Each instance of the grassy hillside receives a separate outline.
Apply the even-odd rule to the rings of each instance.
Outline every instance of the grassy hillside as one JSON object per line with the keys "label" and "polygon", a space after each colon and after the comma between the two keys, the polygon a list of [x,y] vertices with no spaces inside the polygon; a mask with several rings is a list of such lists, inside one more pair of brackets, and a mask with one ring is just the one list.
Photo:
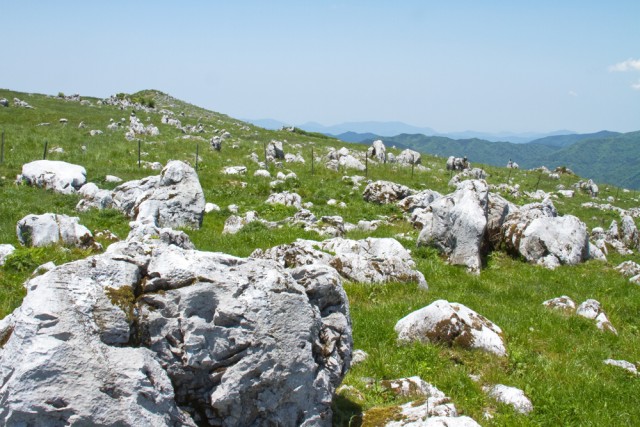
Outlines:
{"label": "grassy hillside", "polygon": [[557,166],[566,166],[581,175],[595,180],[628,188],[640,189],[640,178],[636,166],[640,157],[640,131],[621,134],[604,131],[594,134],[557,136],[540,139],[526,144],[515,144],[504,142],[492,142],[478,139],[456,140],[443,137],[404,134],[384,139],[385,144],[396,144],[400,146],[406,146],[418,151],[443,157],[454,156],[458,157],[467,156],[472,163],[480,163],[503,166],[511,159],[518,163],[521,168],[531,169],[544,165],[551,169]]}
{"label": "grassy hillside", "polygon": [[[350,371],[343,382],[353,389],[335,397],[334,425],[357,425],[359,411],[396,405],[405,401],[379,386],[382,380],[418,375],[451,396],[459,410],[485,426],[634,425],[640,417],[639,378],[602,363],[607,358],[640,361],[640,327],[638,323],[640,289],[613,269],[625,259],[640,261],[637,254],[625,257],[611,253],[607,263],[593,261],[577,266],[547,270],[497,252],[490,257],[480,276],[469,276],[463,268],[448,265],[434,250],[416,247],[417,231],[412,229],[396,206],[378,206],[363,201],[361,192],[342,180],[344,175],[364,175],[364,172],[327,170],[317,159],[331,147],[365,151],[363,144],[347,144],[321,135],[297,131],[270,131],[180,101],[158,91],[144,91],[130,96],[155,105],[153,110],[136,112],[141,121],[159,126],[160,136],[140,136],[142,160],[151,162],[178,159],[195,165],[195,152],[199,152],[198,173],[207,201],[219,204],[223,210],[206,215],[201,230],[186,230],[198,249],[248,256],[255,248],[266,248],[300,238],[321,239],[317,234],[286,226],[271,230],[254,224],[235,235],[221,235],[229,204],[237,204],[241,213],[255,209],[262,218],[276,221],[292,215],[296,210],[264,204],[271,191],[291,190],[300,194],[315,215],[339,215],[349,222],[386,216],[392,221],[371,234],[356,230],[345,236],[350,238],[407,236],[399,241],[408,248],[430,286],[428,292],[406,284],[369,285],[345,283],[351,306],[355,348],[367,351],[371,357]],[[125,238],[129,221],[116,211],[75,212],[78,198],[13,184],[24,163],[42,158],[45,140],[49,151],[46,157],[83,165],[87,169],[88,179],[103,188],[115,187],[103,180],[108,173],[129,180],[159,173],[138,167],[138,141],[126,141],[123,130],[107,130],[110,120],[128,119],[131,109],[98,104],[98,99],[88,98],[89,106],[55,97],[0,90],[0,98],[9,98],[11,107],[0,107],[0,131],[5,130],[5,158],[0,167],[0,242],[19,246],[15,234],[16,222],[29,213],[57,212],[77,216],[92,231],[108,229]],[[436,345],[397,346],[393,327],[400,318],[440,298],[462,303],[497,323],[504,331],[509,357],[500,358],[473,351]],[[56,247],[35,249],[21,248],[0,269],[0,318],[18,306],[25,293],[22,284],[37,266],[48,261],[60,263],[90,255],[84,251]],[[395,165],[369,165],[367,179],[387,179],[418,189],[430,188],[445,193],[453,190],[446,185],[452,175],[444,169],[445,159],[426,155],[422,163],[430,169],[421,171]],[[579,303],[590,297],[600,301],[620,335],[599,332],[592,321],[549,311],[541,305],[544,300],[566,294]],[[296,172],[298,178],[271,188],[268,180],[252,176],[259,166],[248,158],[253,152],[263,159],[264,145],[274,138],[284,142],[285,152],[303,155],[306,163],[285,163],[281,169],[268,165],[273,176],[280,170]],[[510,181],[525,190],[538,188],[551,192],[560,184],[570,187],[579,177],[565,174],[557,181],[523,169],[514,171],[485,165],[490,185]],[[498,383],[519,387],[530,397],[536,410],[528,416],[519,415],[485,396],[482,385]],[[580,206],[591,199],[580,192],[574,198],[553,200],[560,213],[578,215],[589,227],[606,226],[618,215]],[[183,125],[204,124],[205,133],[187,136],[174,127],[160,123],[162,109],[172,110]],[[601,192],[600,204],[610,196],[617,197],[614,204],[626,209],[640,205],[636,192],[624,192],[612,187]],[[475,165],[482,166],[469,150],[484,150],[478,140],[460,142],[458,155],[468,155]],[[209,149],[209,139],[226,131],[231,134],[220,153]],[[226,176],[221,173],[223,166],[247,165],[247,176]],[[499,143],[490,143],[502,148],[498,164],[519,159]],[[19,109],[12,106],[14,96],[29,102],[35,109]],[[628,134],[629,148],[620,152],[629,158],[638,135]],[[610,139],[611,148],[622,149],[621,136]],[[327,204],[328,199],[346,202],[347,208]],[[598,159],[597,144],[586,158]],[[521,205],[532,200],[522,197],[511,201]],[[104,134],[90,137],[91,129],[102,130]],[[471,381],[470,374],[480,375],[480,382]],[[415,139],[406,135],[407,146]],[[81,120],[87,127],[77,128]],[[450,143],[443,138],[435,142]],[[111,242],[100,240],[105,247]]]}

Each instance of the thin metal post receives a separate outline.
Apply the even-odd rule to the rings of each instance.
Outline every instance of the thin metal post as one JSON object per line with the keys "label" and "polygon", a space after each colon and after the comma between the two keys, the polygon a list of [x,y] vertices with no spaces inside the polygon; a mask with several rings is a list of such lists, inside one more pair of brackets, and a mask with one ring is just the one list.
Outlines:
{"label": "thin metal post", "polygon": [[48,142],[49,141],[45,140],[44,147],[43,156],[43,160],[46,160],[47,152]]}
{"label": "thin metal post", "polygon": [[4,162],[4,153],[5,137],[5,133],[3,129],[2,134],[1,140],[0,157],[0,164],[3,164]]}
{"label": "thin metal post", "polygon": [[267,150],[267,145],[265,141],[263,144],[264,149],[265,165],[265,169],[268,169],[268,165]]}
{"label": "thin metal post", "polygon": [[368,177],[368,155],[366,155],[365,158],[365,176]]}
{"label": "thin metal post", "polygon": [[541,179],[542,173],[544,172],[540,171],[540,173],[535,187],[535,191],[539,190],[538,189],[538,186]]}
{"label": "thin metal post", "polygon": [[311,151],[311,170],[313,176],[314,174],[314,150],[312,146]]}
{"label": "thin metal post", "polygon": [[196,151],[195,168],[196,173],[198,170],[199,152],[199,145],[197,142],[196,147]]}
{"label": "thin metal post", "polygon": [[138,167],[141,168],[141,141],[142,140],[138,139]]}

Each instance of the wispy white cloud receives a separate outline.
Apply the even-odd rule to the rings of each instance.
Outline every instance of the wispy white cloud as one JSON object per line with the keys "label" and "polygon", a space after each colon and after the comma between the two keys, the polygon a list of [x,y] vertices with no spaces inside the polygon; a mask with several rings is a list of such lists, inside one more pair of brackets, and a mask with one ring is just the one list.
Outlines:
{"label": "wispy white cloud", "polygon": [[637,80],[639,81],[631,85],[631,87],[635,90],[640,90],[640,80]]}
{"label": "wispy white cloud", "polygon": [[614,72],[636,71],[640,71],[640,59],[634,59],[630,58],[625,61],[620,62],[616,64],[609,66],[609,71]]}
{"label": "wispy white cloud", "polygon": [[569,95],[573,97],[577,97],[578,95],[575,91],[571,90],[568,92],[568,96]]}

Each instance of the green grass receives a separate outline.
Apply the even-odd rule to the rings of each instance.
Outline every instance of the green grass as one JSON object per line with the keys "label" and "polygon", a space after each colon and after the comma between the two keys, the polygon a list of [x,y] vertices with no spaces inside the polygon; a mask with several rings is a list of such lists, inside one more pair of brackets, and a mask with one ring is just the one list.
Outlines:
{"label": "green grass", "polygon": [[[351,223],[387,216],[393,220],[371,233],[352,231],[347,238],[392,237],[401,232],[411,237],[400,242],[408,248],[429,283],[428,292],[409,284],[366,285],[351,282],[344,285],[350,300],[355,347],[369,352],[370,358],[350,371],[343,382],[359,391],[335,397],[335,425],[357,424],[357,413],[372,408],[387,408],[405,402],[379,386],[381,380],[418,375],[451,396],[459,410],[485,425],[633,425],[640,416],[637,378],[601,362],[607,358],[640,361],[640,334],[638,320],[640,291],[612,268],[625,259],[639,260],[637,255],[624,257],[611,253],[607,263],[593,262],[549,271],[497,252],[490,256],[480,276],[470,276],[462,268],[448,265],[433,249],[415,247],[417,232],[406,222],[397,206],[368,204],[361,198],[364,185],[357,190],[341,179],[345,175],[365,175],[365,171],[329,171],[317,160],[312,171],[311,153],[320,158],[331,147],[365,151],[366,147],[307,132],[268,131],[180,101],[156,91],[143,91],[133,96],[155,105],[156,111],[137,113],[140,120],[158,125],[161,135],[141,138],[143,160],[165,163],[172,158],[195,164],[195,145],[199,143],[199,177],[207,201],[218,204],[223,209],[206,215],[201,230],[186,230],[198,249],[248,256],[256,249],[292,242],[297,238],[320,239],[318,235],[287,224],[273,230],[255,222],[234,236],[221,234],[231,204],[237,204],[240,215],[252,209],[268,221],[282,221],[296,210],[264,203],[272,191],[293,191],[300,194],[316,216],[339,215]],[[158,173],[137,168],[137,142],[125,141],[124,131],[106,131],[110,119],[128,119],[129,113],[110,106],[99,106],[94,98],[90,107],[52,97],[0,90],[0,97],[24,99],[35,109],[0,108],[0,131],[5,130],[5,158],[0,167],[0,242],[19,246],[15,233],[16,222],[29,213],[55,212],[76,216],[93,232],[108,229],[122,237],[127,236],[129,220],[113,210],[76,213],[77,196],[64,196],[48,191],[13,184],[22,164],[42,158],[45,139],[49,148],[62,147],[64,153],[50,153],[46,157],[83,165],[87,169],[88,179],[104,189],[116,186],[103,181],[108,173],[130,181]],[[421,344],[397,346],[393,327],[400,318],[440,298],[464,304],[495,322],[504,330],[509,356],[503,359],[476,351]],[[0,318],[17,307],[26,293],[22,285],[37,266],[51,260],[58,264],[89,256],[90,252],[58,247],[42,248],[19,248],[0,269]],[[445,159],[424,155],[422,163],[431,170],[424,172],[405,167],[369,164],[366,178],[391,180],[416,189],[434,189],[446,195],[451,174],[444,169]],[[547,310],[541,305],[544,300],[566,294],[579,303],[590,297],[600,300],[619,336],[599,332],[592,321]],[[270,174],[295,172],[298,178],[271,189],[268,179],[252,176],[259,166],[247,158],[252,152],[263,158],[264,145],[273,139],[284,141],[285,152],[299,153],[307,160],[305,164],[285,163],[281,169],[269,163]],[[554,181],[536,172],[483,166],[490,175],[487,182],[520,184],[521,192],[535,190],[554,191],[559,184],[569,188],[581,178],[567,174]],[[514,414],[512,410],[485,397],[481,385],[497,383],[520,387],[532,399],[535,409],[529,417]],[[607,226],[619,215],[581,206],[592,198],[578,191],[573,199],[553,199],[559,213],[577,215],[590,227]],[[179,130],[160,123],[161,108],[172,109],[184,125],[205,124],[204,141],[184,140]],[[639,205],[637,194],[602,185],[599,203],[605,203],[608,196],[617,198],[613,204],[627,209]],[[210,149],[207,142],[217,129],[231,132],[220,153]],[[246,176],[222,176],[223,166],[244,165],[249,168]],[[517,199],[504,195],[519,206],[532,201],[524,195]],[[346,203],[346,209],[325,204],[329,198]],[[91,128],[105,131],[101,136],[89,137]],[[494,414],[493,420],[482,419],[486,410]],[[469,374],[480,375],[481,383],[470,380]],[[58,122],[61,117],[69,119],[66,127]],[[84,130],[76,127],[81,120],[88,126]],[[35,126],[46,121],[50,126]]]}

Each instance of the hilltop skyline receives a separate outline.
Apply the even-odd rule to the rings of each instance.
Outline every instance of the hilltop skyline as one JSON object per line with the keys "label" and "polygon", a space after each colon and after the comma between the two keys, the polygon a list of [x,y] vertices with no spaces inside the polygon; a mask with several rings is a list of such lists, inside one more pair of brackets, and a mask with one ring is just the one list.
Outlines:
{"label": "hilltop skyline", "polygon": [[60,92],[105,97],[117,92],[134,92],[152,87],[192,103],[239,118],[271,118],[290,123],[318,122],[327,125],[358,121],[399,121],[444,132],[549,132],[565,128],[582,134],[606,129],[626,133],[640,128],[640,35],[636,22],[640,9],[638,2],[622,1],[612,5],[594,1],[559,3],[543,1],[509,4],[463,1],[454,5],[431,2],[295,2],[291,1],[226,3],[193,1],[178,6],[168,1],[148,2],[12,2],[1,0],[5,34],[15,35],[0,39],[3,62],[0,87],[22,91],[56,94]]}

